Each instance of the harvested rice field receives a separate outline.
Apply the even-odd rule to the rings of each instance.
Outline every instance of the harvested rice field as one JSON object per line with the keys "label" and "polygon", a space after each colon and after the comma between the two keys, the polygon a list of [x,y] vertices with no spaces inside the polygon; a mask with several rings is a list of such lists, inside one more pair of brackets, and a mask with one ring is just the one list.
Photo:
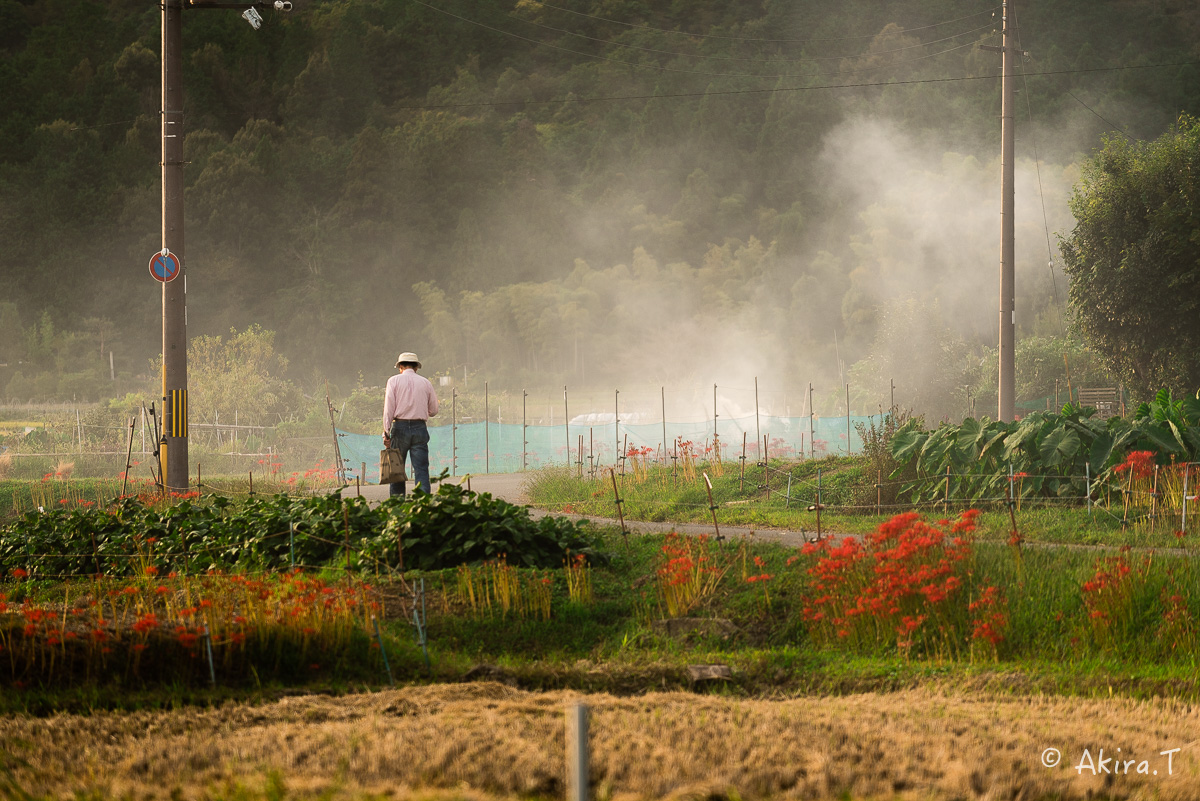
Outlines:
{"label": "harvested rice field", "polygon": [[627,697],[522,691],[494,682],[414,687],[349,696],[291,696],[271,703],[170,711],[0,718],[0,745],[26,763],[11,772],[16,785],[34,797],[172,799],[313,797],[473,798],[562,797],[565,787],[564,708],[579,699],[590,708],[592,798],[1000,799],[1195,799],[1200,792],[1200,707],[1174,700],[1091,699],[958,693],[926,688],[880,694],[754,700],[676,692]]}

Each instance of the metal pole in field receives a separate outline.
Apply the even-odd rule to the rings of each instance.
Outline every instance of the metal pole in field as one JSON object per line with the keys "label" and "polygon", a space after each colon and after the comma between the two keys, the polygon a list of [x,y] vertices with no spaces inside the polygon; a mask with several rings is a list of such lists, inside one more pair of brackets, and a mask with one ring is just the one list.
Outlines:
{"label": "metal pole in field", "polygon": [[456,409],[457,391],[455,387],[452,391],[452,475],[456,475],[456,438],[457,422]]}
{"label": "metal pole in field", "polygon": [[[1191,463],[1185,463],[1184,468],[1184,475],[1182,499],[1182,506],[1180,531],[1186,533],[1187,523],[1188,488]],[[1089,509],[1090,507],[1090,497],[1089,499]]]}
{"label": "metal pole in field", "polygon": [[[758,384],[757,375],[754,379],[755,393],[755,406],[756,428],[756,441],[762,438],[760,423],[759,401]],[[765,451],[764,453],[764,461],[766,458]]]}
{"label": "metal pole in field", "polygon": [[851,455],[850,422],[850,412],[849,389],[848,383],[845,384],[846,406],[846,447],[847,455]]}
{"label": "metal pole in field", "polygon": [[485,469],[485,473],[490,473],[490,432],[489,405],[488,382],[485,381]]}
{"label": "metal pole in field", "polygon": [[526,471],[527,437],[526,406],[527,392],[523,388],[522,421],[522,471]]}
{"label": "metal pole in field", "polygon": [[614,427],[615,433],[614,446],[615,450],[614,465],[617,465],[620,457],[620,444],[619,421],[619,389],[616,389],[614,397]]}
{"label": "metal pole in field", "polygon": [[571,442],[569,432],[569,413],[568,390],[565,384],[563,389],[564,395],[564,431],[566,442],[566,464],[569,470],[571,462]]}
{"label": "metal pole in field", "polygon": [[588,801],[589,771],[588,724],[588,711],[586,706],[578,701],[568,706],[566,712],[566,741],[567,801]]}
{"label": "metal pole in field", "polygon": [[810,381],[808,388],[809,413],[810,423],[810,430],[809,434],[810,446],[810,458],[815,458],[814,416],[813,401],[813,387]]}
{"label": "metal pole in field", "polygon": [[661,403],[662,411],[663,443],[663,462],[665,466],[667,459],[668,446],[667,443],[667,431],[665,407],[665,386],[660,386]]}

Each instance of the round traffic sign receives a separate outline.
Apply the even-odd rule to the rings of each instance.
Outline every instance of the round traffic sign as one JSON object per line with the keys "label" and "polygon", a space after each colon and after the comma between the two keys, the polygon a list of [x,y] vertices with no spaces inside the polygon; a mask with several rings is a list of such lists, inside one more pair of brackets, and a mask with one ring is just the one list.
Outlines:
{"label": "round traffic sign", "polygon": [[149,270],[153,278],[164,283],[173,280],[179,275],[181,268],[180,260],[175,254],[164,248],[163,250],[153,255],[149,263]]}

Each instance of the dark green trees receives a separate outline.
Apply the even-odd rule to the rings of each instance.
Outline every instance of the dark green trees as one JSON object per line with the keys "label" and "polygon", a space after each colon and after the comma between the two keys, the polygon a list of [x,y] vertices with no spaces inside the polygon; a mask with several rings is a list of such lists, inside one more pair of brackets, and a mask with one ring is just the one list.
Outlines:
{"label": "dark green trees", "polygon": [[1133,143],[1111,138],[1087,165],[1070,204],[1078,224],[1062,245],[1066,271],[1071,280],[1070,297],[1076,319],[1092,345],[1140,397],[1151,397],[1160,386],[1192,394],[1200,384],[1200,363],[1195,356],[1200,340],[1200,121],[1184,115],[1173,130],[1151,142]]}

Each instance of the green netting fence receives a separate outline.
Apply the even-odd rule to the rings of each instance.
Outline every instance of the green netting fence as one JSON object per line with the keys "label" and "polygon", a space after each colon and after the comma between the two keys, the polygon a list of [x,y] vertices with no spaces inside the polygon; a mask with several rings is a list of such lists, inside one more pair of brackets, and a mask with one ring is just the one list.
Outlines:
{"label": "green netting fence", "polygon": [[[714,427],[712,420],[690,423],[646,423],[622,423],[617,427],[611,422],[558,425],[526,425],[492,422],[430,427],[430,473],[435,476],[445,469],[453,475],[515,472],[554,465],[589,468],[619,465],[618,457],[631,449],[648,449],[650,458],[662,458],[664,441],[669,452],[680,443],[702,457],[712,452]],[[745,434],[747,459],[759,460],[764,446],[758,436],[766,436],[768,457],[795,459],[861,452],[862,444],[855,424],[882,424],[884,415],[837,417],[787,417],[765,416],[719,420],[716,431],[723,459],[740,458]],[[381,437],[337,431],[339,447],[349,481],[361,476],[366,483],[378,483]]]}

